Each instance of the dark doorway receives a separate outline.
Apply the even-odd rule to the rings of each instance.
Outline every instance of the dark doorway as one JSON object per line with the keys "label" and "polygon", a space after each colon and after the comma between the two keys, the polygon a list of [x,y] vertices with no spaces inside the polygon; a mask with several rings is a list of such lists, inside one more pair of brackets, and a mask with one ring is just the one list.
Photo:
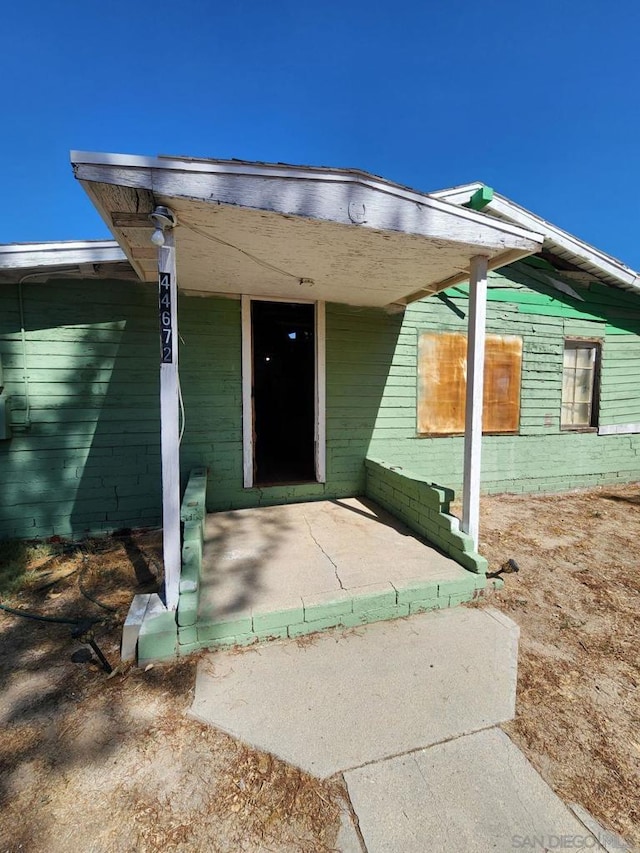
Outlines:
{"label": "dark doorway", "polygon": [[253,377],[254,483],[261,485],[315,481],[315,306],[310,304],[258,301],[251,302]]}

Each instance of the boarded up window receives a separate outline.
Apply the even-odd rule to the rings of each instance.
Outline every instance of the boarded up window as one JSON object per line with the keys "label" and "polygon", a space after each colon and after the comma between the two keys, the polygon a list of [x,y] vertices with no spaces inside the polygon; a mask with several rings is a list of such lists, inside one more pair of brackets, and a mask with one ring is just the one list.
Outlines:
{"label": "boarded up window", "polygon": [[485,368],[483,402],[483,433],[517,433],[519,428],[522,355],[522,338],[515,336],[487,335],[485,347]]}
{"label": "boarded up window", "polygon": [[[418,373],[418,433],[437,435],[464,433],[465,422],[466,366],[467,337],[458,333],[422,333],[419,338]],[[522,350],[522,339],[515,336],[486,335],[485,343],[485,366],[483,408],[483,433],[516,433],[519,427]]]}

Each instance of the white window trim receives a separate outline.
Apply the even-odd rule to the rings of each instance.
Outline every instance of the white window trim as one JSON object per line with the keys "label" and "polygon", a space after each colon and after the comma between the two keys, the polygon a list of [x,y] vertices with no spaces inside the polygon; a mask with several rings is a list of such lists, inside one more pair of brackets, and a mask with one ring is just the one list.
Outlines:
{"label": "white window trim", "polygon": [[244,488],[254,488],[254,448],[253,431],[252,362],[251,301],[283,302],[297,304],[313,304],[315,308],[315,335],[316,347],[315,370],[315,420],[314,429],[316,482],[326,483],[326,326],[325,301],[320,301],[243,295],[241,298],[242,358],[242,390],[243,482]]}

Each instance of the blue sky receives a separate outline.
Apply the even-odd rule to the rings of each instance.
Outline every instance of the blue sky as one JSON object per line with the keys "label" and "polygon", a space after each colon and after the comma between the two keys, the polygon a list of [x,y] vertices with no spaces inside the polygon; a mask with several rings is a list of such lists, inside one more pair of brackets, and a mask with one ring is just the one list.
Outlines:
{"label": "blue sky", "polygon": [[146,154],[180,154],[358,167],[426,192],[476,179],[640,270],[640,75],[637,46],[640,29],[640,4],[635,0],[539,0],[535,5],[516,0],[423,0],[419,2],[303,2],[231,2],[115,0],[106,3],[23,0],[4,9],[0,48],[2,91],[2,201],[0,242],[98,238],[109,233],[70,172],[69,149]]}

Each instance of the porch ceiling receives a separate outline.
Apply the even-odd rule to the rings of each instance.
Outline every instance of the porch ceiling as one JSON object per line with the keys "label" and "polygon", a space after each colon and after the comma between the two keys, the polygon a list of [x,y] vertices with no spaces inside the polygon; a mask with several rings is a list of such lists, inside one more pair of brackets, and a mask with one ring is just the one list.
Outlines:
{"label": "porch ceiling", "polygon": [[149,240],[153,229],[147,215],[159,203],[175,211],[179,223],[175,229],[179,287],[185,291],[320,300],[375,307],[407,303],[469,278],[469,260],[475,255],[486,255],[492,269],[539,250],[542,238],[533,232],[390,183],[361,172],[226,161],[149,158],[101,154],[72,153],[73,169],[142,280],[157,281],[156,249]]}

